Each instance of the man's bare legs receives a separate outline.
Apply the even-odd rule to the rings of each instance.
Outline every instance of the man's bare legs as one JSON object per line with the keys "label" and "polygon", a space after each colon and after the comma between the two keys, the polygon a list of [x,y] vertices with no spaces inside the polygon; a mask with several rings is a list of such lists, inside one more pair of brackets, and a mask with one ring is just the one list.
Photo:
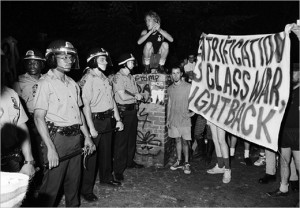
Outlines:
{"label": "man's bare legs", "polygon": [[207,170],[207,173],[211,174],[224,173],[224,161],[222,155],[220,144],[218,138],[218,133],[217,126],[209,122],[208,123],[208,124],[210,127],[212,135],[212,137],[215,147],[217,159],[217,165],[211,169]]}
{"label": "man's bare legs", "polygon": [[281,148],[280,166],[281,180],[280,184],[280,188],[279,190],[284,193],[288,192],[288,188],[289,184],[288,181],[290,174],[290,164],[289,166],[291,159],[291,155],[292,153],[291,148]]}
{"label": "man's bare legs", "polygon": [[182,157],[181,159],[182,155],[182,141],[181,137],[179,137],[175,139],[176,143],[176,145],[177,159],[180,161],[182,161]]}
{"label": "man's bare legs", "polygon": [[153,46],[151,42],[147,42],[144,47],[143,52],[143,57],[144,61],[143,59],[145,66],[145,73],[149,73],[150,71],[150,59],[151,55],[153,52]]}
{"label": "man's bare legs", "polygon": [[176,145],[177,157],[179,161],[182,161],[182,151],[183,151],[185,162],[188,162],[189,156],[189,147],[187,142],[189,142],[185,140],[180,137],[179,137],[177,138],[176,139]]}
{"label": "man's bare legs", "polygon": [[217,136],[221,151],[222,156],[224,160],[225,166],[226,169],[230,169],[229,162],[229,150],[228,145],[226,141],[225,134],[226,134],[225,130],[221,129],[222,128],[217,127]]}
{"label": "man's bare legs", "polygon": [[188,141],[181,138],[182,142],[182,147],[185,159],[185,162],[188,162],[189,160],[189,148]]}
{"label": "man's bare legs", "polygon": [[159,54],[161,54],[161,59],[160,57],[159,65],[164,66],[164,65],[166,61],[167,55],[168,57],[169,49],[169,44],[167,42],[163,42],[159,50]]}
{"label": "man's bare legs", "polygon": [[[164,72],[164,68],[163,67],[166,61],[167,55],[168,57],[169,49],[169,44],[167,42],[163,42],[160,48],[158,53],[161,55],[159,62],[159,68],[160,72]],[[145,45],[143,52],[143,57],[146,70],[150,69],[150,58],[154,51],[153,50],[153,46],[151,42],[147,42]]]}

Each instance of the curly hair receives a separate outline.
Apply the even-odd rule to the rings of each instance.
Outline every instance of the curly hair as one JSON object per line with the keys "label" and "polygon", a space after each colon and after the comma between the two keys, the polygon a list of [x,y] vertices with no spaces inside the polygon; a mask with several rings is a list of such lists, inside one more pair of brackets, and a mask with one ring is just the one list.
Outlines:
{"label": "curly hair", "polygon": [[161,24],[161,20],[158,14],[155,12],[151,10],[145,14],[145,22],[146,20],[147,15],[148,16],[154,19],[154,21],[158,23],[159,24]]}

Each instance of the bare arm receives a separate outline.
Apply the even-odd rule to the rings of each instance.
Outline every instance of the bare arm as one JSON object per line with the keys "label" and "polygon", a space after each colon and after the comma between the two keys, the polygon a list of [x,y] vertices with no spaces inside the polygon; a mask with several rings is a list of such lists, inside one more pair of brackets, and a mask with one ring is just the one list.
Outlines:
{"label": "bare arm", "polygon": [[43,141],[44,141],[48,151],[47,156],[49,164],[49,169],[51,169],[58,166],[59,162],[59,159],[55,146],[52,141],[49,134],[48,128],[46,123],[45,118],[47,111],[42,109],[35,109],[34,114],[34,121],[38,131]]}
{"label": "bare arm", "polygon": [[80,126],[80,128],[84,136],[84,144],[85,148],[88,148],[88,154],[92,154],[96,149],[96,147],[93,142],[90,136],[86,123],[85,118],[81,110],[80,113],[82,120],[83,125]]}
{"label": "bare arm", "polygon": [[116,119],[117,123],[116,122],[116,127],[120,129],[118,130],[121,131],[124,129],[124,126],[121,120],[117,106],[114,100],[113,99],[114,107],[114,118]]}
{"label": "bare arm", "polygon": [[173,38],[167,31],[163,30],[160,28],[159,27],[158,31],[161,35],[165,37],[169,42],[173,42]]}
{"label": "bare arm", "polygon": [[170,117],[170,113],[171,103],[170,96],[168,99],[167,112],[167,128],[170,128],[170,123],[169,125],[170,120],[169,122]]}
{"label": "bare arm", "polygon": [[87,124],[90,130],[90,133],[94,139],[95,138],[98,136],[98,133],[95,128],[92,118],[92,114],[89,101],[85,98],[83,97],[82,99],[84,104],[83,111]]}
{"label": "bare arm", "polygon": [[153,31],[151,29],[148,33],[147,30],[143,30],[140,37],[137,42],[138,45],[140,45],[151,35]]}
{"label": "bare arm", "polygon": [[[20,124],[17,126],[19,127],[26,132],[26,137],[21,146],[22,152],[24,156],[26,162],[27,161],[33,161],[34,159],[32,155],[31,143],[28,129],[27,125],[24,123]],[[25,174],[29,176],[33,175],[35,171],[33,164],[24,164],[21,169],[20,172]]]}
{"label": "bare arm", "polygon": [[160,24],[157,23],[153,28],[153,30],[155,30],[156,32],[156,30],[170,42],[173,42],[173,37],[166,31],[162,29],[161,30]]}

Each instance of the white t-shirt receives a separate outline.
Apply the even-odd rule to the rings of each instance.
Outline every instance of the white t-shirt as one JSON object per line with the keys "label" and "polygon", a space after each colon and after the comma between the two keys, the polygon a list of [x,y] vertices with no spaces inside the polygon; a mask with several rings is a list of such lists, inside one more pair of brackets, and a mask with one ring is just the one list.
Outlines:
{"label": "white t-shirt", "polygon": [[189,62],[185,65],[184,66],[184,71],[186,72],[193,71],[195,67],[196,62],[195,64],[195,62],[191,63]]}

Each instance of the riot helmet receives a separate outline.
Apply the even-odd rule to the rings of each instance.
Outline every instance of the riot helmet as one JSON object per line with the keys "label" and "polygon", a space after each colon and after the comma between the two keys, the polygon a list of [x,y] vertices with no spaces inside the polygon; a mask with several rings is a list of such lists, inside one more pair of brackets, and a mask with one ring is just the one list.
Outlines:
{"label": "riot helmet", "polygon": [[[119,66],[123,66],[130,70],[131,70],[138,65],[137,64],[135,57],[130,53],[124,53],[126,54],[122,54],[119,58],[118,64]],[[129,68],[128,63],[129,61],[133,61],[133,67],[131,68]]]}
{"label": "riot helmet", "polygon": [[50,68],[56,68],[57,66],[56,56],[60,54],[72,55],[72,61],[75,69],[79,69],[79,60],[77,51],[71,43],[67,41],[63,40],[56,40],[52,42],[51,42],[48,47],[46,51],[45,58],[46,56],[46,61]]}
{"label": "riot helmet", "polygon": [[[109,53],[104,49],[102,48],[94,48],[90,50],[87,57],[87,64],[89,68],[98,68],[102,70],[105,70],[106,68],[105,69],[101,68],[101,65],[104,65],[113,66]],[[102,61],[97,61],[98,57],[101,57],[99,56],[104,56],[106,58],[106,62],[104,58]]]}

